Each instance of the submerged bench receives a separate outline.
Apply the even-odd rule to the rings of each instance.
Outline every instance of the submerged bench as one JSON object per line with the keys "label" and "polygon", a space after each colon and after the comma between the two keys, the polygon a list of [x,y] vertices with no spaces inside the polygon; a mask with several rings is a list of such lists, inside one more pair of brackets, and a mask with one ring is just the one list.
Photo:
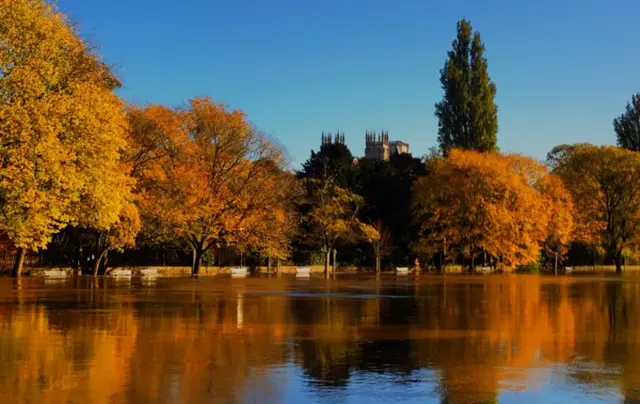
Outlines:
{"label": "submerged bench", "polygon": [[113,269],[109,274],[110,276],[115,277],[131,277],[132,275],[132,271],[129,269]]}
{"label": "submerged bench", "polygon": [[140,276],[145,277],[157,276],[158,274],[158,270],[155,268],[145,268],[147,269],[142,269],[138,272],[140,272]]}
{"label": "submerged bench", "polygon": [[231,269],[231,273],[232,277],[242,277],[247,275],[248,271],[249,270],[245,267],[237,267]]}
{"label": "submerged bench", "polygon": [[57,278],[57,279],[61,278],[65,278],[69,276],[65,270],[53,269],[49,270],[44,270],[43,273],[45,278],[52,279]]}
{"label": "submerged bench", "polygon": [[304,277],[305,276],[310,276],[311,271],[311,267],[296,267],[296,276]]}

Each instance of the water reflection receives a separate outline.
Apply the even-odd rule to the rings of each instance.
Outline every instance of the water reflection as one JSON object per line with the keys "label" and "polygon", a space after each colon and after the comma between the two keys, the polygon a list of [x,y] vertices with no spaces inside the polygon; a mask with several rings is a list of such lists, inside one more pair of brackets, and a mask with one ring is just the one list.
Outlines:
{"label": "water reflection", "polygon": [[423,277],[418,280],[372,279],[296,280],[292,277],[266,278],[132,281],[123,284],[112,279],[75,279],[53,285],[40,280],[0,280],[0,401],[49,403],[70,402],[259,402],[349,401],[421,399],[445,402],[497,402],[513,394],[528,395],[535,399],[640,400],[639,279],[574,278],[558,279],[522,276],[490,276],[486,277]]}

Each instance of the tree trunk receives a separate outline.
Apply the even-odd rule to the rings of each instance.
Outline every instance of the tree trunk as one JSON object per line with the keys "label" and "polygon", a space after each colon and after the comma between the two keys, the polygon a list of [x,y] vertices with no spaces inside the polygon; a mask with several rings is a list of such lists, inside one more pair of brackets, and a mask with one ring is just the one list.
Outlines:
{"label": "tree trunk", "polygon": [[554,270],[554,275],[558,275],[558,252],[555,252]]}
{"label": "tree trunk", "polygon": [[376,254],[375,263],[376,269],[376,273],[380,273],[381,269],[381,259],[379,254]]}
{"label": "tree trunk", "polygon": [[203,248],[200,246],[195,246],[197,247],[193,247],[193,254],[192,275],[193,277],[197,277],[199,273],[202,261],[202,257],[204,253]]}
{"label": "tree trunk", "polygon": [[337,249],[334,248],[333,250],[333,254],[332,269],[331,268],[332,273],[335,272],[336,266],[337,253]]}
{"label": "tree trunk", "polygon": [[267,257],[267,273],[271,273],[271,257],[269,257],[271,256]]}
{"label": "tree trunk", "polygon": [[324,270],[325,277],[328,277],[330,272],[329,268],[330,254],[330,249],[326,247],[325,251]]}
{"label": "tree trunk", "polygon": [[622,272],[622,255],[620,252],[616,252],[614,260],[615,260],[616,274],[621,274]]}
{"label": "tree trunk", "polygon": [[25,258],[26,254],[26,250],[24,248],[20,247],[21,248],[18,248],[14,265],[12,272],[12,276],[15,277],[19,277],[21,276]]}
{"label": "tree trunk", "polygon": [[473,272],[474,263],[473,246],[471,242],[471,238],[469,236],[469,255],[470,259],[469,262],[469,266],[468,270],[469,274],[472,274]]}
{"label": "tree trunk", "polygon": [[99,271],[99,273],[104,274],[107,272],[108,263],[109,257],[109,253],[108,255],[109,250],[107,250],[102,260],[101,265]]}
{"label": "tree trunk", "polygon": [[98,275],[100,267],[100,265],[103,259],[106,255],[109,249],[105,248],[99,251],[98,250],[98,254],[93,264],[92,273],[94,277]]}
{"label": "tree trunk", "polygon": [[75,250],[74,265],[73,264],[74,270],[74,272],[78,272],[81,268],[82,253],[80,243],[77,243],[74,250]]}

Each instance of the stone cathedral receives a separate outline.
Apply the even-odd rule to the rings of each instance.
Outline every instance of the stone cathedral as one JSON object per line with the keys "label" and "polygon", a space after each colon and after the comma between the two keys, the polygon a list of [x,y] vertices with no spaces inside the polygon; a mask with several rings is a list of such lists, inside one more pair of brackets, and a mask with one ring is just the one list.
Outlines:
{"label": "stone cathedral", "polygon": [[372,131],[365,131],[365,153],[364,158],[382,160],[386,161],[389,160],[390,156],[396,154],[404,154],[409,153],[409,144],[401,141],[389,141],[389,137],[388,132],[383,130],[379,133]]}
{"label": "stone cathedral", "polygon": [[[365,135],[365,153],[364,158],[369,159],[381,160],[388,161],[391,156],[395,154],[409,154],[409,144],[401,141],[389,141],[389,136],[388,131],[383,130],[378,133],[366,130]],[[328,132],[322,132],[322,145],[337,144],[345,144],[345,139],[344,132],[337,131],[335,134]]]}

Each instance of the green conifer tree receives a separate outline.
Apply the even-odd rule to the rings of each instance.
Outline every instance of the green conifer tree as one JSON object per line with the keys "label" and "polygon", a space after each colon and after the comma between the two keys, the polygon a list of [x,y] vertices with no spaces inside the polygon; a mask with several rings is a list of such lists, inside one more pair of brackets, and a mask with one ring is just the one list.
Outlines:
{"label": "green conifer tree", "polygon": [[473,32],[471,24],[468,20],[462,19],[457,26],[457,36],[452,45],[452,50],[448,52],[448,58],[441,70],[441,84],[444,91],[443,99],[435,107],[435,114],[439,122],[438,141],[440,147],[445,156],[451,148],[461,148],[487,152],[497,151],[497,133],[498,129],[497,114],[498,109],[494,101],[496,93],[496,87],[489,77],[487,60],[483,56],[485,49],[478,32]]}
{"label": "green conifer tree", "polygon": [[631,102],[627,104],[625,112],[619,117],[613,120],[614,128],[616,133],[618,146],[634,151],[640,151],[640,93],[639,93],[632,96]]}

